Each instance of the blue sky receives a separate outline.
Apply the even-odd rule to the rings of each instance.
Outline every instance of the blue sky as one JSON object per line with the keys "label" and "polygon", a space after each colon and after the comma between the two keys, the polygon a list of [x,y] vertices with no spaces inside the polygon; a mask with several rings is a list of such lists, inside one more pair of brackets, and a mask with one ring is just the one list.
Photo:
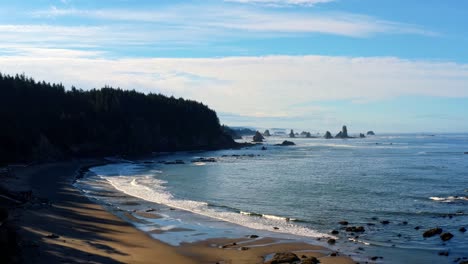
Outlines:
{"label": "blue sky", "polygon": [[167,1],[143,1],[115,0],[111,1],[67,0],[0,1],[0,71],[7,73],[23,72],[38,79],[78,86],[86,89],[110,85],[147,92],[158,92],[202,101],[217,111],[223,123],[239,126],[278,127],[313,130],[319,132],[326,130],[337,130],[343,123],[361,131],[372,129],[384,132],[468,132],[468,92],[468,2],[455,0],[404,1],[399,0],[241,0]]}

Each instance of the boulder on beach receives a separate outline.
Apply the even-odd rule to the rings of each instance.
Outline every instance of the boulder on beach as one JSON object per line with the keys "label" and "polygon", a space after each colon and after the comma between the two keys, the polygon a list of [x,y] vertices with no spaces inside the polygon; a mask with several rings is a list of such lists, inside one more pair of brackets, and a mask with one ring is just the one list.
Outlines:
{"label": "boulder on beach", "polygon": [[324,136],[325,139],[332,139],[333,137],[329,131],[326,131],[325,135]]}
{"label": "boulder on beach", "polygon": [[423,237],[426,238],[431,237],[436,235],[440,235],[442,233],[442,229],[437,227],[438,228],[433,228],[428,230],[423,233]]}
{"label": "boulder on beach", "polygon": [[258,131],[256,131],[255,135],[253,137],[253,142],[263,142],[264,138],[262,134]]}
{"label": "boulder on beach", "polygon": [[294,142],[285,140],[286,141],[284,141],[280,144],[276,144],[276,146],[292,146],[296,144]]}
{"label": "boulder on beach", "polygon": [[374,131],[368,131],[367,133],[368,137],[370,135],[374,136],[372,135],[375,135]]}
{"label": "boulder on beach", "polygon": [[299,263],[304,264],[317,264],[321,262],[315,257],[310,257],[305,259],[304,259]]}
{"label": "boulder on beach", "polygon": [[289,263],[293,263],[301,260],[299,258],[296,254],[290,252],[286,252],[284,253],[276,253],[270,261],[269,261],[265,263],[272,264]]}

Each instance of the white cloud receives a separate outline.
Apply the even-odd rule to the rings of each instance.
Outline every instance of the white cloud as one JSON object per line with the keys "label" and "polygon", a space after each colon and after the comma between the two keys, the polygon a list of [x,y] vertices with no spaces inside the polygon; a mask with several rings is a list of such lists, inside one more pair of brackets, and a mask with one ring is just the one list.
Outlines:
{"label": "white cloud", "polygon": [[22,50],[22,55],[13,55],[0,57],[0,71],[8,73],[25,73],[37,79],[63,83],[69,86],[74,85],[85,88],[101,87],[107,84],[112,86],[148,92],[161,92],[165,94],[200,100],[220,112],[231,113],[243,116],[268,117],[300,117],[306,114],[321,113],[328,110],[314,106],[314,102],[333,100],[348,100],[360,103],[403,96],[468,97],[468,65],[445,62],[404,60],[396,58],[378,57],[364,58],[318,56],[276,56],[256,57],[194,58],[143,58],[105,59],[94,53],[57,50]]}
{"label": "white cloud", "polygon": [[[155,33],[163,33],[172,32],[172,36],[177,33],[181,39],[188,32],[201,33],[206,41],[216,36],[257,37],[259,33],[270,34],[303,34],[318,33],[356,37],[361,37],[384,33],[395,34],[435,35],[435,33],[413,25],[378,19],[373,17],[346,13],[284,12],[273,10],[265,10],[253,8],[241,8],[186,5],[172,6],[155,10],[130,10],[108,9],[97,10],[61,9],[54,7],[47,10],[33,12],[34,17],[67,17],[71,16],[102,20],[108,22],[119,22],[134,23],[132,27],[138,31],[146,30]],[[286,1],[292,3],[319,2],[317,1]],[[153,23],[150,27],[147,23]]]}
{"label": "white cloud", "polygon": [[227,2],[234,2],[248,4],[257,4],[276,5],[298,5],[311,6],[316,4],[333,2],[336,0],[224,0]]}

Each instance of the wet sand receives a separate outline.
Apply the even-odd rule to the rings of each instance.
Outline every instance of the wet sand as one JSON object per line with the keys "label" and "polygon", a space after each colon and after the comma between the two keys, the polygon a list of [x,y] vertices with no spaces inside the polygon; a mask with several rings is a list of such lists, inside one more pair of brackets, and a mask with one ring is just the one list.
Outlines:
{"label": "wet sand", "polygon": [[[29,203],[13,212],[12,217],[17,226],[21,241],[22,259],[26,263],[189,263],[263,263],[268,256],[277,252],[296,252],[298,256],[315,256],[323,263],[354,263],[350,258],[341,256],[330,257],[331,250],[321,247],[299,242],[279,243],[270,238],[252,239],[214,239],[193,243],[185,243],[177,247],[168,245],[147,235],[122,219],[112,214],[100,205],[93,203],[72,185],[77,174],[82,167],[102,163],[102,160],[89,160],[38,165],[15,169],[15,177],[3,180],[2,184],[11,190],[18,191],[32,190],[34,198],[42,202]],[[135,212],[137,216],[145,218],[159,217],[156,213],[146,212]],[[131,220],[136,217],[130,214],[125,215]]]}

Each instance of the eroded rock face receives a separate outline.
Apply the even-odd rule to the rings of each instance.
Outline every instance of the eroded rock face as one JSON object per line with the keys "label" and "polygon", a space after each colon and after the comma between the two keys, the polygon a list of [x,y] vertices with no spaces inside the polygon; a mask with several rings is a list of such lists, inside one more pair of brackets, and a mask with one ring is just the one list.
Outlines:
{"label": "eroded rock face", "polygon": [[253,137],[253,142],[263,142],[264,138],[260,132],[256,131],[255,135]]}
{"label": "eroded rock face", "polygon": [[299,257],[295,254],[290,252],[285,252],[287,253],[276,253],[270,261],[269,261],[265,263],[272,264],[289,263],[293,263],[297,261],[300,261]]}

